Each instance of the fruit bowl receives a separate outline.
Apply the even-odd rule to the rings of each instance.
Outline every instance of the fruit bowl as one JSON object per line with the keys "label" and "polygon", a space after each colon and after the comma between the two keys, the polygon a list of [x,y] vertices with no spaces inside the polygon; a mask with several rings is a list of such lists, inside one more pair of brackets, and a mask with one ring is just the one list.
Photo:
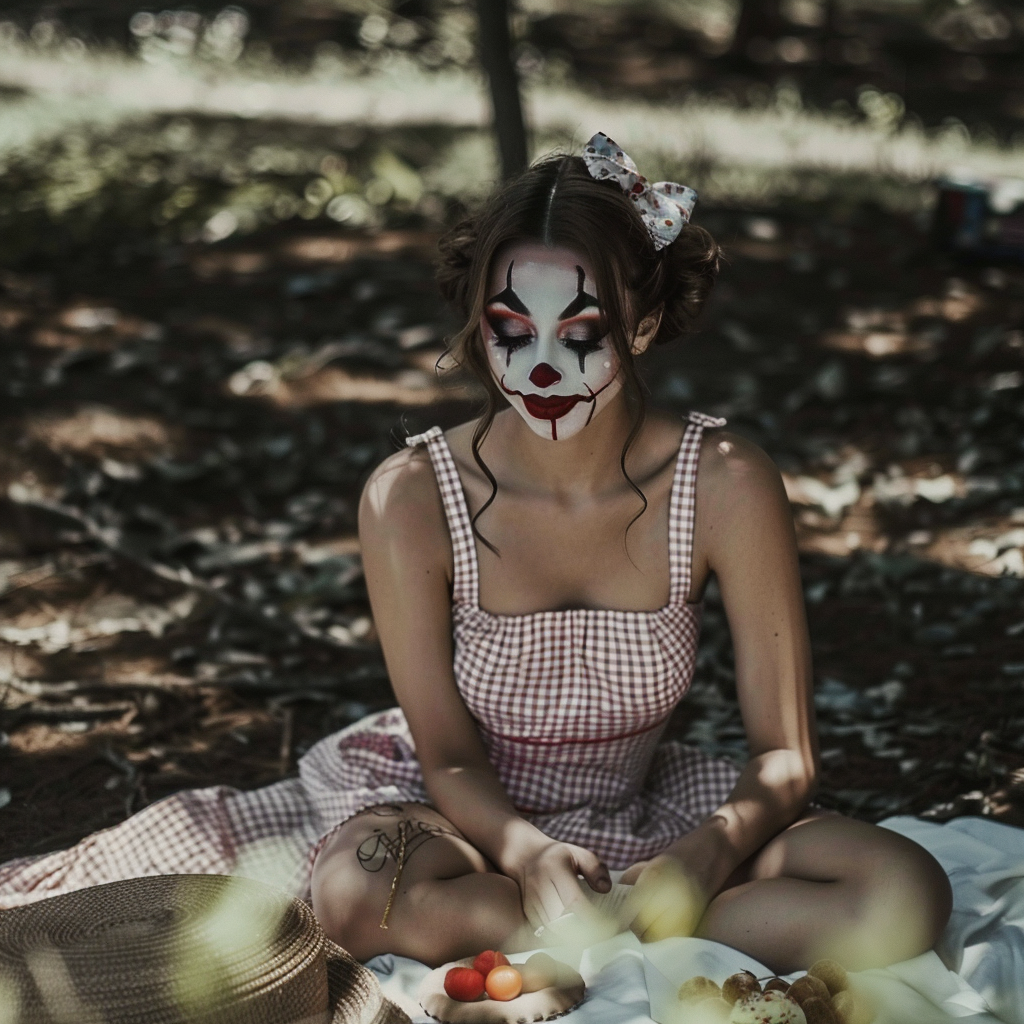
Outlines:
{"label": "fruit bowl", "polygon": [[[522,1024],[553,1020],[566,1014],[582,1002],[585,994],[585,987],[582,977],[567,965],[557,963],[557,973],[553,983],[534,991],[524,992],[512,999],[503,1001],[489,998],[485,995],[473,1001],[462,1001],[451,998],[445,991],[444,982],[448,971],[454,967],[473,967],[474,958],[469,957],[443,965],[429,973],[418,988],[417,997],[425,1013],[443,1024]],[[513,964],[519,969],[522,964]]]}

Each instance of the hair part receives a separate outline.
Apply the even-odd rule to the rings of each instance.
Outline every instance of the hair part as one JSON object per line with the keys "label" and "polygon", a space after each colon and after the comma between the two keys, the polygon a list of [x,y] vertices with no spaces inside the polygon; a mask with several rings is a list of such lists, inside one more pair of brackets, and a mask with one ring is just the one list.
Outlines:
{"label": "hair part", "polygon": [[552,211],[562,172],[568,164],[568,157],[561,159],[560,165],[549,190],[545,209],[542,233],[542,240],[544,244],[549,246],[553,244],[551,231]]}
{"label": "hair part", "polygon": [[625,461],[647,418],[644,387],[635,367],[632,345],[643,320],[661,313],[653,344],[663,344],[691,330],[713,286],[719,267],[720,249],[707,231],[689,223],[672,243],[658,251],[634,203],[615,181],[593,179],[581,157],[562,155],[541,160],[492,194],[480,211],[455,226],[440,239],[437,278],[442,295],[466,318],[463,328],[449,341],[448,352],[456,366],[472,374],[485,389],[484,406],[472,438],[473,458],[491,485],[491,495],[472,518],[473,533],[495,554],[501,554],[478,530],[477,521],[497,497],[497,481],[479,451],[497,413],[508,402],[493,379],[480,329],[494,259],[503,248],[515,242],[538,241],[547,246],[562,247],[585,256],[593,271],[611,344],[618,358],[623,376],[623,392],[633,419],[619,459],[624,479],[641,500],[641,508],[627,526],[627,531],[649,507],[645,495],[628,474]]}

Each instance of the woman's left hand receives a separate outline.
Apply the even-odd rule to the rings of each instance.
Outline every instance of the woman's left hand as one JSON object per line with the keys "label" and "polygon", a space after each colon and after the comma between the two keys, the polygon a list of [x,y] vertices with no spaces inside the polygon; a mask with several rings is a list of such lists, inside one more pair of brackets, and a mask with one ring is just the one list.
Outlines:
{"label": "woman's left hand", "polygon": [[670,854],[662,854],[647,861],[638,862],[627,869],[619,880],[624,884],[634,884],[634,889],[625,902],[623,924],[631,929],[643,943],[677,936],[688,937],[693,935],[710,899],[705,887],[680,859]]}
{"label": "woman's left hand", "polygon": [[650,859],[636,862],[624,871],[619,879],[619,884],[635,885],[638,878],[642,871],[651,863]]}

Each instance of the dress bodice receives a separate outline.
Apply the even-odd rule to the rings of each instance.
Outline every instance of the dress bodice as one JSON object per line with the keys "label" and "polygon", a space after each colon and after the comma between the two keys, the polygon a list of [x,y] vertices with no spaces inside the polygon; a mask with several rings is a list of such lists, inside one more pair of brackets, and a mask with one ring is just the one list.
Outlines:
{"label": "dress bodice", "polygon": [[437,427],[408,440],[408,445],[426,444],[438,482],[454,552],[452,603],[455,679],[459,690],[478,725],[490,757],[517,809],[529,813],[553,813],[582,805],[613,807],[633,799],[642,783],[668,718],[692,681],[700,622],[701,606],[688,603],[694,521],[696,476],[703,428],[723,425],[723,420],[691,412],[677,458],[670,498],[668,540],[670,594],[668,603],[655,611],[568,609],[517,615],[495,615],[480,607],[478,552],[461,480],[443,432]]}

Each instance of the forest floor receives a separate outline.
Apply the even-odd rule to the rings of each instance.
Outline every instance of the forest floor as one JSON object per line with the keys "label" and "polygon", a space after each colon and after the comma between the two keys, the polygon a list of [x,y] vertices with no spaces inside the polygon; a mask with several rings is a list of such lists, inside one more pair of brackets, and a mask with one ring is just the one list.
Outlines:
{"label": "forest floor", "polygon": [[[0,277],[0,363],[5,397],[0,431],[0,677],[1,859],[62,847],[177,789],[218,784],[253,787],[287,776],[315,740],[393,701],[373,630],[360,565],[354,513],[363,479],[407,434],[472,415],[470,395],[440,386],[433,370],[453,321],[435,294],[429,257],[437,235],[405,228],[354,233],[313,224],[265,229],[243,239],[153,249],[149,257],[108,252]],[[768,211],[702,209],[698,219],[723,241],[728,259],[701,332],[654,354],[645,369],[655,403],[680,412],[692,407],[723,415],[778,461],[794,504],[813,645],[824,768],[822,802],[870,820],[894,813],[983,814],[1024,824],[1024,622],[1023,271],[951,264],[917,221],[867,206],[826,208],[806,204]],[[744,756],[727,625],[712,587],[693,689],[674,717],[668,733],[737,759]]]}
{"label": "forest floor", "polygon": [[[439,231],[461,211],[457,193],[430,190],[452,169],[471,167],[481,139],[456,128],[384,129],[275,122],[265,118],[152,115],[110,128],[64,132],[33,152],[0,161],[0,861],[63,847],[179,789],[220,784],[251,788],[294,774],[297,760],[317,739],[393,702],[362,580],[355,512],[363,480],[409,434],[473,416],[472,391],[440,382],[433,369],[456,323],[435,292],[431,259]],[[768,202],[701,199],[695,217],[723,243],[728,258],[699,333],[649,355],[644,370],[654,404],[681,414],[692,408],[722,415],[778,462],[793,504],[812,639],[823,768],[821,802],[870,821],[905,812],[941,820],[968,813],[1024,824],[1024,266],[958,262],[933,241],[928,184],[834,177]],[[558,15],[533,22],[519,64],[563,64],[598,93],[669,99],[690,89],[755,105],[775,102],[793,83],[820,106],[938,124],[953,111],[977,134],[1010,139],[1024,116],[1020,28],[985,43],[948,31],[868,16],[823,50],[809,28],[734,66],[668,25]],[[740,761],[745,753],[727,624],[714,586],[710,587],[695,681],[667,734]],[[269,12],[298,6],[253,3],[253,35],[285,46],[362,45],[367,19],[271,23]],[[96,4],[123,33],[134,4]],[[11,6],[29,27],[34,3]],[[429,163],[449,151],[443,175]]]}

